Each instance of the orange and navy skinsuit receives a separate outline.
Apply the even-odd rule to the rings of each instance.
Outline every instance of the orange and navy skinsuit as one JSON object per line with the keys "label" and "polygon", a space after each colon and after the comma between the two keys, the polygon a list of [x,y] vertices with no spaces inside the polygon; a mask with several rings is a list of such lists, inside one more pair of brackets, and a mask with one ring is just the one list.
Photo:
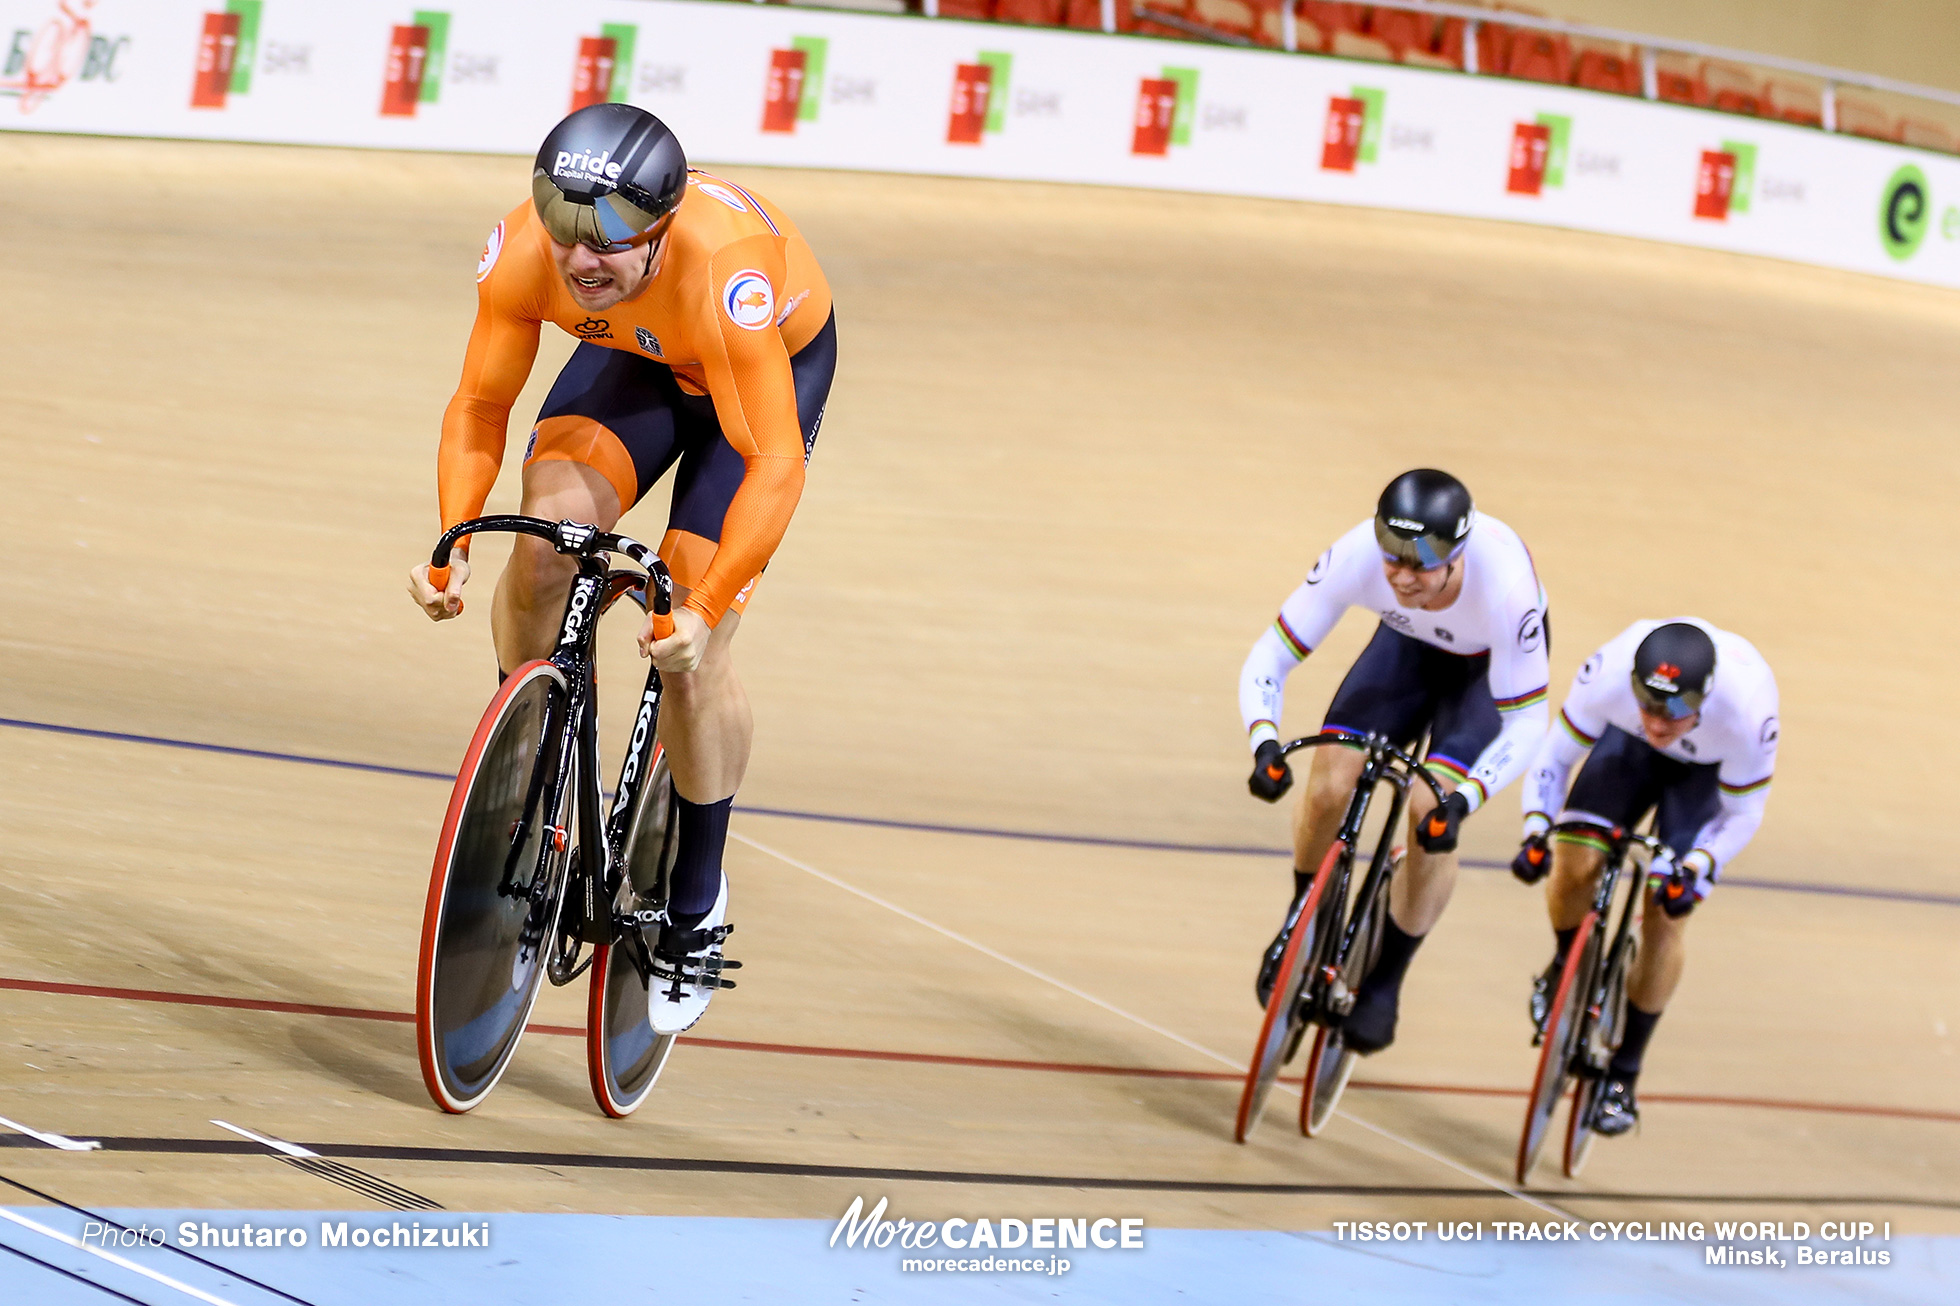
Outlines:
{"label": "orange and navy skinsuit", "polygon": [[[809,246],[781,210],[738,185],[692,170],[651,279],[636,298],[590,313],[575,303],[554,264],[549,238],[528,200],[494,230],[479,265],[479,305],[459,386],[444,415],[438,459],[439,500],[444,529],[479,515],[502,464],[509,413],[534,363],[541,323],[550,321],[585,343],[634,355],[669,368],[685,394],[709,396],[723,437],[741,456],[745,471],[727,506],[718,541],[670,528],[659,549],[679,584],[692,590],[685,602],[712,626],[745,604],[753,581],[778,547],[801,494],[807,453],[790,360],[824,330],[832,312],[829,288]],[[555,417],[539,423],[530,460],[561,458],[592,465],[615,487],[622,514],[642,493],[632,456],[604,424],[586,417]]]}

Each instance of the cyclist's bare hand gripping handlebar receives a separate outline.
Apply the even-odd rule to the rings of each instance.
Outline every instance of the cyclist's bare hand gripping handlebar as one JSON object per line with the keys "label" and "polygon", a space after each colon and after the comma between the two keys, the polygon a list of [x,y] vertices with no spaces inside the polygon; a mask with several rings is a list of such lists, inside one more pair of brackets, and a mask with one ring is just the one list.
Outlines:
{"label": "cyclist's bare hand gripping handlebar", "polygon": [[410,571],[407,589],[411,596],[432,620],[441,621],[461,615],[465,607],[461,592],[471,573],[466,554],[455,552],[449,555],[449,565],[440,567],[430,564],[419,564]]}

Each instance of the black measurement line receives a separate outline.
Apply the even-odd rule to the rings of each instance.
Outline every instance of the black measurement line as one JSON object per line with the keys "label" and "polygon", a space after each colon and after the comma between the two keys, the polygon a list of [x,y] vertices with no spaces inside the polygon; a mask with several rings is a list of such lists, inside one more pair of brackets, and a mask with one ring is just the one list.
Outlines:
{"label": "black measurement line", "polygon": [[76,1272],[61,1267],[23,1250],[0,1241],[0,1251],[5,1251],[39,1265],[44,1268],[100,1291],[108,1295],[139,1306],[151,1306],[140,1299],[107,1286]]}
{"label": "black measurement line", "polygon": [[[1135,1191],[1268,1195],[1490,1199],[1503,1191],[1482,1186],[1279,1183],[1109,1176],[1085,1176],[869,1167],[737,1160],[360,1144],[311,1143],[303,1146],[323,1156],[411,1162],[684,1173],[712,1173],[883,1181]],[[1629,1192],[1533,1188],[1521,1190],[1529,1196],[1565,1201],[1742,1204],[1887,1206],[1960,1211],[1960,1198],[1872,1194]],[[182,1154],[264,1155],[262,1148],[239,1140],[126,1137],[100,1137],[103,1150]]]}

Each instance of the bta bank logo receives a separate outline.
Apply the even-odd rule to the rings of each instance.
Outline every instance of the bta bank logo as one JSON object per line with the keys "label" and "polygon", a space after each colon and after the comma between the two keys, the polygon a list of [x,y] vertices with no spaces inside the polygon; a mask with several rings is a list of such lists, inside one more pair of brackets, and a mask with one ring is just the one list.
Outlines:
{"label": "bta bank logo", "polygon": [[1167,157],[1173,145],[1183,147],[1190,144],[1197,103],[1198,70],[1165,66],[1158,76],[1140,79],[1131,152],[1137,155]]}
{"label": "bta bank logo", "polygon": [[820,111],[828,42],[827,38],[798,36],[793,38],[788,49],[772,49],[767,73],[761,130],[765,132],[791,134],[795,132],[798,122],[816,122]]}
{"label": "bta bank logo", "polygon": [[1573,123],[1567,115],[1539,114],[1532,123],[1516,123],[1508,161],[1507,191],[1512,194],[1539,196],[1547,190],[1562,188],[1566,179]]}
{"label": "bta bank logo", "polygon": [[1717,150],[1703,150],[1697,172],[1693,214],[1697,218],[1726,222],[1730,214],[1747,214],[1750,210],[1756,167],[1756,146],[1746,142],[1724,141]]}
{"label": "bta bank logo", "polygon": [[203,13],[190,102],[192,108],[225,109],[230,95],[249,93],[257,55],[263,6],[262,0],[229,0],[224,11]]}
{"label": "bta bank logo", "polygon": [[380,112],[382,116],[413,117],[419,104],[436,104],[440,97],[451,15],[444,11],[415,11],[409,24],[392,26],[384,72],[384,84]]}
{"label": "bta bank logo", "polygon": [[1354,173],[1361,164],[1372,165],[1378,161],[1385,114],[1386,92],[1378,88],[1354,86],[1348,96],[1330,96],[1324,125],[1321,169]]}
{"label": "bta bank logo", "polygon": [[981,51],[976,62],[958,64],[955,69],[947,135],[947,143],[979,145],[985,135],[999,133],[1003,127],[1012,65],[1012,53]]}
{"label": "bta bank logo", "polygon": [[633,75],[637,25],[603,24],[598,37],[581,37],[574,69],[570,106],[570,112],[604,102],[624,102],[628,97]]}
{"label": "bta bank logo", "polygon": [[111,82],[117,80],[116,60],[130,42],[130,37],[97,34],[90,17],[97,0],[61,0],[38,28],[14,28],[0,70],[0,97],[16,97],[22,114],[31,113],[68,82]]}

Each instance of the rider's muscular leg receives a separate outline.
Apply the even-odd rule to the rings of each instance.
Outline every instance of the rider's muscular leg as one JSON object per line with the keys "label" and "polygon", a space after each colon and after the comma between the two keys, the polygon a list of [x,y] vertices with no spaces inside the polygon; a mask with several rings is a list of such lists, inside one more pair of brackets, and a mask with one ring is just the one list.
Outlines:
{"label": "rider's muscular leg", "polygon": [[720,886],[722,860],[732,799],[745,773],[754,729],[750,707],[732,660],[731,645],[740,617],[731,611],[716,625],[700,664],[692,672],[664,674],[666,691],[658,734],[666,751],[678,801],[678,852],[673,871],[669,915],[676,927],[692,929],[711,911]]}
{"label": "rider's muscular leg", "polygon": [[1641,948],[1629,978],[1628,995],[1631,1002],[1642,1010],[1657,1014],[1663,1010],[1678,985],[1685,966],[1685,934],[1689,916],[1670,917],[1650,900],[1643,915]]}
{"label": "rider's muscular leg", "polygon": [[1604,864],[1604,855],[1598,848],[1554,836],[1552,843],[1553,865],[1546,886],[1547,906],[1553,928],[1562,935],[1577,928],[1591,907],[1599,876]]}
{"label": "rider's muscular leg", "polygon": [[[1419,939],[1433,928],[1452,897],[1458,869],[1457,853],[1426,853],[1416,841],[1413,833],[1438,804],[1426,785],[1413,786],[1409,804],[1410,824],[1403,870],[1390,885],[1390,917],[1406,933]],[[1451,781],[1442,780],[1445,795],[1456,787]]]}
{"label": "rider's muscular leg", "polygon": [[[577,569],[573,559],[557,554],[548,542],[528,535],[514,535],[512,555],[498,583],[492,610],[493,639],[501,669],[507,672],[532,659],[548,657],[555,646],[568,590]],[[528,464],[523,473],[522,513],[552,521],[569,520],[594,524],[602,530],[612,530],[621,512],[617,492],[602,474],[590,466],[561,459],[547,459]]]}
{"label": "rider's muscular leg", "polygon": [[1641,948],[1629,978],[1627,1020],[1621,1043],[1609,1067],[1614,1075],[1629,1079],[1640,1073],[1647,1044],[1656,1024],[1680,980],[1685,964],[1685,933],[1688,917],[1670,918],[1651,900],[1643,914]]}
{"label": "rider's muscular leg", "polygon": [[[692,672],[663,674],[664,694],[659,730],[678,795],[692,803],[705,804],[734,796],[746,771],[753,733],[753,720],[749,702],[733,663],[731,646],[741,615],[731,611],[715,626],[700,665]],[[685,594],[685,590],[676,593],[677,605]]]}
{"label": "rider's muscular leg", "polygon": [[1304,887],[1305,878],[1317,872],[1338,832],[1365,760],[1361,751],[1332,744],[1314,749],[1306,792],[1296,809],[1294,825],[1294,860],[1299,887]]}

